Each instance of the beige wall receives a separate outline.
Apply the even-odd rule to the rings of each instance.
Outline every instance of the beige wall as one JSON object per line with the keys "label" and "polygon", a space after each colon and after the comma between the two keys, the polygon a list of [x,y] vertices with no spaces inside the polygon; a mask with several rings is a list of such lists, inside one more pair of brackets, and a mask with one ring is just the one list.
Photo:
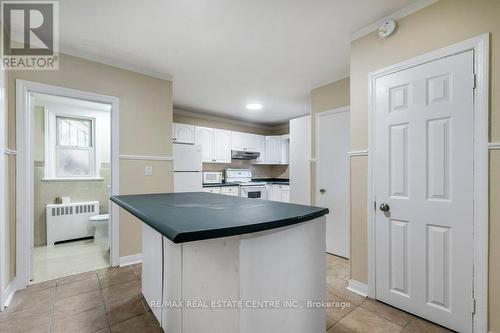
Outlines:
{"label": "beige wall", "polygon": [[[367,150],[368,90],[367,76],[370,72],[404,60],[487,32],[491,33],[491,72],[490,137],[493,142],[500,141],[500,59],[500,0],[442,0],[400,20],[398,32],[390,39],[380,40],[374,32],[351,43],[351,150]],[[500,249],[497,241],[500,237],[500,212],[497,207],[500,199],[500,186],[498,170],[500,169],[500,151],[492,151],[490,155],[490,246],[489,327],[492,332],[500,332],[500,259]],[[351,240],[352,248],[363,249],[364,256],[353,257],[351,261],[351,278],[367,283],[366,232],[354,232],[366,229],[366,214],[353,215],[351,219],[352,231]],[[359,179],[365,179],[368,171],[366,161],[351,168],[351,180],[356,180],[359,186],[359,196],[352,193],[352,212],[366,212],[367,208],[365,196],[367,183],[359,183]],[[367,160],[365,156],[358,158]]]}
{"label": "beige wall", "polygon": [[[311,132],[312,136],[311,141],[311,158],[316,159],[316,114],[325,111],[335,109],[349,105],[350,93],[350,78],[345,78],[343,79],[317,88],[311,91],[311,112],[312,116],[311,121]],[[311,198],[313,205],[316,201],[316,176],[315,163],[313,163],[311,170]]]}
{"label": "beige wall", "polygon": [[[59,71],[10,71],[7,75],[8,119],[8,147],[15,150],[15,89],[16,79],[21,79],[115,96],[119,98],[119,130],[120,134],[119,153],[131,155],[171,156],[172,112],[172,82],[159,79],[75,57],[61,54]],[[172,178],[171,161],[138,161],[120,160],[120,190],[122,194],[133,193],[166,192],[172,190]],[[137,219],[122,211],[120,215],[120,256],[136,254],[142,252],[142,237],[141,226]],[[9,207],[9,242],[11,251],[8,258],[10,280],[14,277],[15,251],[15,158],[10,158],[9,163]],[[144,165],[153,165],[153,177],[144,177]]]}

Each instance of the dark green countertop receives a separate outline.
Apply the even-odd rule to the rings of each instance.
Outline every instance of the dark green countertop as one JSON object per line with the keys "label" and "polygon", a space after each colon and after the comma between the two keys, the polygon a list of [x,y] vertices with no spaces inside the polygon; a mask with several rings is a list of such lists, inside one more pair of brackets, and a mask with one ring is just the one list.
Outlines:
{"label": "dark green countertop", "polygon": [[240,185],[237,183],[228,183],[222,182],[224,183],[205,183],[204,182],[203,187],[229,187],[234,186],[238,187]]}
{"label": "dark green countertop", "polygon": [[[289,185],[289,179],[277,178],[256,178],[251,180],[254,182],[265,182],[269,185],[275,184],[284,185]],[[205,183],[204,182],[203,187],[222,187],[235,186],[239,186],[239,184],[237,183],[228,183],[224,182],[222,183]]]}
{"label": "dark green countertop", "polygon": [[112,196],[111,200],[175,243],[179,243],[237,235],[262,231],[291,225],[311,220],[329,213],[328,209],[316,207],[292,204],[258,199],[252,199],[208,193],[193,192],[191,193],[174,193]]}

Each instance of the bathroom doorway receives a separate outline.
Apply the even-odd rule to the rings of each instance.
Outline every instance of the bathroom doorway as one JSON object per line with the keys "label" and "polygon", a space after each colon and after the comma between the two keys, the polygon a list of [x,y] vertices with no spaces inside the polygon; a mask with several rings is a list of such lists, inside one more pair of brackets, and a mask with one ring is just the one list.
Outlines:
{"label": "bathroom doorway", "polygon": [[109,253],[108,226],[109,217],[108,206],[111,184],[111,161],[110,150],[111,138],[110,117],[111,105],[107,104],[45,94],[33,93],[35,119],[34,156],[34,226],[33,269],[31,283],[38,283],[66,276],[107,267],[110,263]]}
{"label": "bathroom doorway", "polygon": [[[117,119],[118,103],[117,98],[25,81],[17,81],[18,95],[17,114],[21,113],[21,124],[18,128],[18,185],[17,204],[20,223],[17,228],[18,251],[17,262],[18,266],[19,290],[30,284],[39,283],[89,271],[118,265],[118,244],[117,215],[111,208],[109,197],[118,192],[118,152]],[[19,94],[23,94],[27,98],[20,101]]]}

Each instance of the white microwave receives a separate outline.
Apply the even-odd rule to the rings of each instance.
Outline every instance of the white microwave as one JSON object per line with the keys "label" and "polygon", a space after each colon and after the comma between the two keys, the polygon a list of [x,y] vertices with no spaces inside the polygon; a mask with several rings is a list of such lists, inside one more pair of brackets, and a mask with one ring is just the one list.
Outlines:
{"label": "white microwave", "polygon": [[203,172],[203,183],[206,184],[221,184],[223,181],[223,173],[221,172]]}

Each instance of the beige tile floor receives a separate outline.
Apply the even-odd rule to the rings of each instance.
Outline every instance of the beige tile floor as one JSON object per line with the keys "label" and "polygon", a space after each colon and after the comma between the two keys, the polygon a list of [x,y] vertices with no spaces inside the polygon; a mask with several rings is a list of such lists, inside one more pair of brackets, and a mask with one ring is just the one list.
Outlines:
{"label": "beige tile floor", "polygon": [[48,332],[56,333],[75,332],[141,332],[148,333],[163,332],[142,296],[140,284],[141,274],[141,264],[118,268],[108,268],[80,274],[32,285],[25,289],[16,293],[10,305],[5,312],[0,314],[0,333],[33,332],[41,333]]}
{"label": "beige tile floor", "polygon": [[109,246],[105,244],[94,244],[92,240],[83,240],[79,241],[71,242],[50,246],[42,246],[34,248],[33,259],[33,281],[29,284],[35,284],[67,276],[101,269],[109,266]]}
{"label": "beige tile floor", "polygon": [[[5,312],[0,314],[0,333],[31,332],[130,332],[159,333],[163,332],[142,296],[140,284],[141,274],[141,264],[118,268],[108,268],[80,274],[32,285],[25,289],[16,293],[12,302]],[[365,298],[346,290],[349,268],[347,260],[329,255],[325,258],[327,265],[326,280],[328,300],[338,302],[346,306],[326,310],[326,333],[377,332],[389,333],[393,332],[438,333],[450,331],[379,302]]]}
{"label": "beige tile floor", "polygon": [[349,261],[345,259],[330,255],[326,255],[326,274],[327,300],[346,306],[327,309],[326,333],[389,333],[393,332],[416,333],[443,333],[451,331],[380,302],[362,297],[346,289],[349,277]]}

